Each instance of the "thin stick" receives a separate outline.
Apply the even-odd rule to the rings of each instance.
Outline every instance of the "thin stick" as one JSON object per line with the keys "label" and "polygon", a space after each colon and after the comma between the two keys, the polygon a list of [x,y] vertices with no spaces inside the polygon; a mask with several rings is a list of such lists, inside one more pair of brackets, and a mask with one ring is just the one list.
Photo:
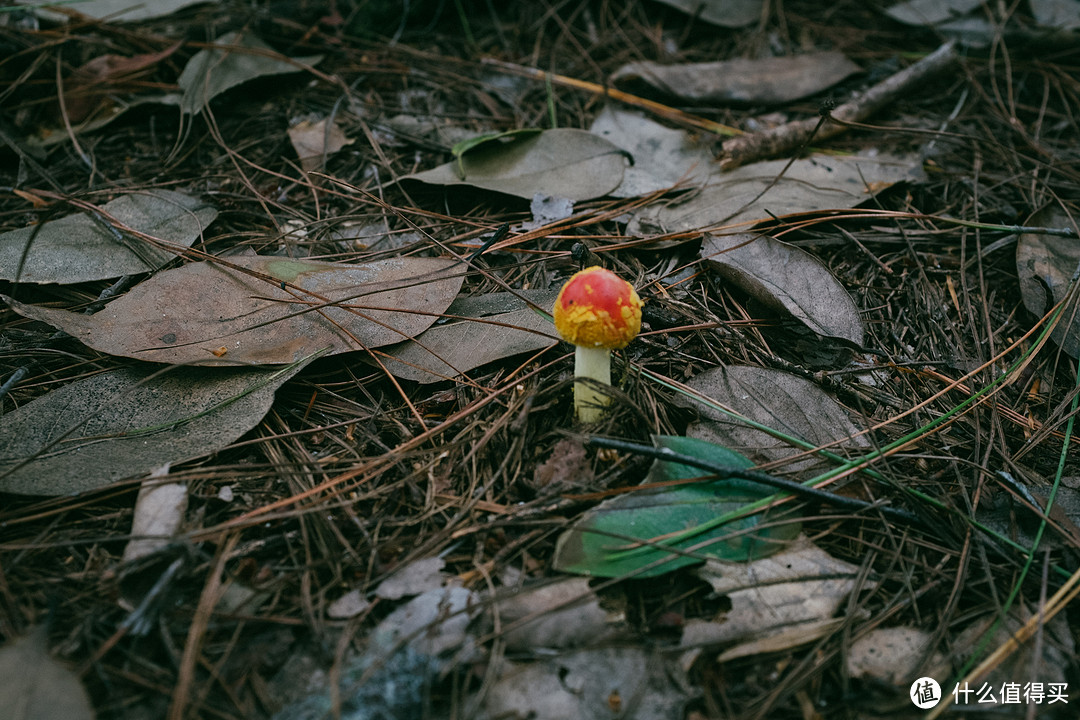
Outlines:
{"label": "thin stick", "polygon": [[[954,44],[950,41],[922,60],[875,85],[835,109],[831,116],[844,123],[860,122],[931,76],[951,64],[957,57]],[[808,118],[776,127],[764,132],[744,135],[726,140],[723,144],[724,159],[720,163],[722,169],[729,170],[749,162],[790,152],[804,144],[819,125],[819,118]],[[842,124],[828,123],[816,132],[817,140],[843,133],[846,129]]]}

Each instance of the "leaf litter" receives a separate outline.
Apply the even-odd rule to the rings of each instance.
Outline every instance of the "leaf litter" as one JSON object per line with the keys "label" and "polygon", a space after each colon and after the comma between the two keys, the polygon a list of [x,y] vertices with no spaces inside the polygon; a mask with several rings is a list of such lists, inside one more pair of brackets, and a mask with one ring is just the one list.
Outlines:
{"label": "leaf litter", "polygon": [[[202,200],[176,191],[157,189],[124,194],[102,205],[100,216],[93,211],[68,215],[36,225],[0,234],[0,279],[31,283],[52,283],[69,284],[116,278],[124,275],[149,272],[165,265],[202,237],[204,232],[217,216],[217,210]],[[122,226],[160,241],[161,247],[109,227],[110,219]]]}
{"label": "leaf litter", "polygon": [[92,316],[25,304],[0,295],[15,312],[54,325],[97,351],[151,362],[202,365],[289,364],[316,353],[339,353],[378,347],[413,337],[432,325],[457,294],[463,280],[457,261],[437,258],[401,257],[361,264],[341,264],[273,257],[237,257],[222,261],[197,262],[154,275]]}
{"label": "leaf litter", "polygon": [[[6,494],[0,510],[5,593],[14,598],[0,628],[28,627],[64,586],[55,622],[97,703],[147,716],[368,717],[386,716],[689,717],[719,709],[736,717],[873,714],[910,702],[899,675],[847,670],[861,637],[876,651],[895,641],[871,631],[881,626],[916,629],[957,668],[982,635],[1006,651],[1008,636],[989,632],[996,619],[1015,617],[1065,651],[1041,660],[1076,674],[1060,591],[1074,569],[1075,540],[1058,519],[1068,494],[1030,491],[1051,521],[1001,493],[986,468],[1009,468],[1022,487],[1076,472],[1067,419],[1074,369],[1038,336],[1055,292],[1049,279],[1030,307],[1005,246],[1018,223],[1054,197],[1073,216],[1068,185],[1071,105],[1057,88],[1072,45],[1032,55],[1030,10],[1045,23],[1046,4],[977,8],[984,27],[937,26],[971,44],[962,55],[929,34],[898,34],[884,12],[796,3],[680,3],[635,3],[546,10],[468,2],[390,10],[364,3],[351,14],[304,4],[238,17],[231,6],[201,5],[160,21],[26,27],[33,17],[5,13],[0,43],[17,31],[0,126],[12,163],[0,163],[2,231],[54,219],[25,203],[180,187],[220,213],[184,266],[157,272],[94,316],[70,317],[107,299],[100,279],[0,287],[27,312],[98,332],[106,354],[0,307],[0,431],[39,401],[96,376],[166,369],[124,355],[123,314],[151,349],[163,350],[155,309],[196,326],[198,362],[236,363],[241,348],[216,343],[212,274],[243,287],[226,305],[270,320],[252,355],[287,365],[294,346],[340,353],[311,364],[243,422],[259,426],[240,442],[164,454],[76,497]],[[634,514],[619,515],[578,565],[587,572],[627,564],[607,580],[559,577],[560,536],[632,496],[654,492],[652,539],[701,529],[757,499],[692,517],[682,506],[708,505],[699,471],[661,463],[656,487],[636,485],[651,472],[643,458],[595,445],[596,436],[689,443],[713,421],[686,396],[711,372],[784,369],[820,395],[778,375],[705,384],[705,394],[744,402],[768,424],[867,464],[859,476],[864,491],[923,520],[896,525],[890,515],[788,503],[815,548],[840,564],[772,580],[757,557],[724,571],[739,587],[716,590],[693,573],[707,553],[699,547],[683,567],[638,581],[625,575],[643,568],[625,536]],[[553,292],[580,264],[577,244],[633,282],[645,299],[643,336],[613,357],[616,402],[598,427],[572,426],[568,355],[504,342],[541,314],[507,300],[507,290]],[[769,60],[840,50],[866,69],[835,87],[845,126],[821,116],[812,100],[761,107],[671,107],[604,84],[629,58],[668,68],[712,60]],[[130,529],[136,488],[151,472],[185,487],[187,503],[156,536],[178,541],[138,561],[153,592],[129,596],[113,572]],[[56,130],[57,75],[99,57],[104,37],[110,54],[134,60],[141,86],[118,85],[89,120]],[[442,262],[438,303],[422,297],[426,272],[382,286],[339,279],[327,299],[290,273],[301,264],[316,275],[406,258]],[[319,145],[320,171],[304,173],[284,131],[300,117],[329,118],[354,144],[336,154]],[[702,257],[697,244],[763,223],[774,253],[723,268]],[[715,442],[744,451],[740,464],[786,461],[782,473],[804,475],[802,444],[738,435],[729,422]],[[547,584],[573,590],[595,624],[578,627],[558,594],[489,627],[479,616]],[[421,595],[383,598],[374,590],[394,570],[435,558],[446,563]],[[397,180],[442,163],[449,179],[490,158],[507,167],[456,189]],[[747,607],[770,616],[746,621],[747,635],[705,638],[675,663],[686,630],[736,622]],[[386,372],[401,342],[436,362],[408,380]],[[138,628],[114,606],[117,596],[157,604]],[[171,369],[208,385],[252,367]],[[514,230],[463,263],[447,250],[472,252],[504,222]],[[239,251],[269,253],[284,235],[296,256],[242,260]],[[599,645],[601,615],[619,617],[617,645]],[[552,152],[518,166],[513,154],[543,140]],[[771,129],[791,135],[780,150],[756,145]],[[246,345],[260,333],[229,315],[230,327]],[[822,351],[836,341],[861,344],[860,357]],[[188,553],[182,583],[162,555]],[[371,291],[392,292],[393,307],[372,308]],[[358,317],[387,310],[394,331]],[[272,310],[331,320],[295,325]],[[269,74],[233,72],[258,57]],[[160,682],[132,681],[132,661]],[[61,431],[78,421],[50,409]],[[464,343],[467,327],[484,325],[486,334]],[[239,89],[247,78],[289,78]],[[460,140],[510,132],[466,148]],[[501,325],[477,321],[520,311]],[[768,624],[791,609],[803,619]],[[980,34],[1002,42],[979,52]]]}

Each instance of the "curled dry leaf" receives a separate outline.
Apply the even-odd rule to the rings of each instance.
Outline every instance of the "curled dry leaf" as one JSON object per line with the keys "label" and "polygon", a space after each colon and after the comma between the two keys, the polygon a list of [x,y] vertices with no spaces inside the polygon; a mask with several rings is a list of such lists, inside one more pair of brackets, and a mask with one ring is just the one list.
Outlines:
{"label": "curled dry leaf", "polygon": [[[92,316],[55,309],[26,305],[0,295],[18,313],[56,326],[89,346],[104,353],[160,363],[208,365],[288,364],[322,351],[332,354],[385,345],[413,337],[429,327],[454,299],[463,281],[459,263],[447,259],[403,257],[353,265],[269,257],[230,258],[228,267],[218,262],[198,262],[157,274]],[[328,306],[327,302],[349,306]]]}
{"label": "curled dry leaf", "polygon": [[777,104],[791,101],[818,93],[860,71],[860,67],[839,52],[820,52],[793,56],[752,59],[737,58],[729,61],[665,65],[650,61],[633,62],[621,67],[611,77],[612,83],[632,89],[634,85],[643,83],[664,94],[692,103],[738,103]]}
{"label": "curled dry leaf", "polygon": [[[696,573],[712,586],[717,594],[728,596],[732,608],[718,621],[690,621],[685,628],[681,644],[684,648],[746,641],[752,638],[761,638],[790,630],[794,626],[830,620],[856,586],[859,567],[831,556],[803,535],[781,553],[747,563],[733,563],[712,559]],[[864,588],[874,588],[875,582],[865,582]],[[787,636],[797,640],[802,637],[796,634]]]}
{"label": "curled dry leaf", "polygon": [[96,489],[126,477],[136,477],[165,465],[205,455],[225,447],[259,423],[269,409],[276,389],[301,369],[299,365],[275,370],[224,368],[212,373],[205,370],[181,368],[154,375],[155,367],[127,368],[99,374],[61,387],[5,415],[0,426],[0,492],[37,495],[63,495]]}
{"label": "curled dry leaf", "polygon": [[[114,278],[129,274],[142,273],[156,269],[175,258],[176,254],[134,237],[120,242],[114,234],[85,213],[76,213],[33,226],[0,234],[0,279],[30,283],[53,283],[66,284]],[[100,210],[128,228],[176,246],[178,251],[191,246],[217,216],[217,210],[199,199],[175,191],[156,189],[125,194],[103,205]]]}
{"label": "curled dry leaf", "polygon": [[[1071,286],[1073,276],[1080,264],[1080,246],[1075,239],[1076,225],[1064,210],[1057,206],[1049,206],[1038,211],[1029,218],[1027,225],[1057,228],[1071,227],[1074,232],[1073,238],[1029,233],[1021,234],[1017,245],[1016,260],[1021,292],[1025,308],[1040,318],[1054,305],[1066,298]],[[1061,319],[1050,336],[1065,352],[1074,357],[1080,356],[1080,310],[1074,302],[1064,309]]]}
{"label": "curled dry leaf", "polygon": [[[852,423],[846,411],[821,389],[807,380],[777,370],[747,366],[730,366],[710,369],[692,378],[687,385],[716,402],[758,423],[817,446],[842,441],[844,446],[864,448],[869,446],[869,442]],[[790,457],[802,451],[763,431],[758,430],[715,409],[697,403],[693,406],[701,413],[701,420],[692,424],[687,431],[688,435],[720,444],[747,455],[759,464]],[[814,457],[785,465],[786,470],[805,470],[817,463]]]}
{"label": "curled dry leaf", "polygon": [[326,118],[317,121],[305,120],[299,122],[288,129],[289,139],[301,162],[301,167],[306,171],[316,170],[323,165],[324,158],[337,152],[356,141],[347,137],[336,123],[327,124]]}
{"label": "curled dry leaf", "polygon": [[302,71],[304,65],[315,65],[321,60],[322,55],[292,58],[288,58],[276,52],[257,37],[250,33],[229,32],[220,36],[213,41],[215,47],[199,51],[188,62],[178,79],[178,83],[182,95],[181,106],[185,113],[198,114],[213,99],[233,87],[257,78]]}
{"label": "curled dry leaf", "polygon": [[701,249],[701,257],[709,262],[717,273],[767,306],[789,313],[819,335],[842,339],[861,346],[864,336],[864,327],[857,307],[844,288],[818,259],[803,250],[765,235],[740,234],[728,236],[707,235]]}
{"label": "curled dry leaf", "polygon": [[550,129],[535,134],[517,135],[504,142],[487,142],[460,156],[452,162],[402,178],[438,185],[455,186],[464,185],[504,193],[531,200],[538,194],[564,197],[575,202],[603,196],[620,185],[627,162],[622,150],[603,138],[584,130],[570,129]]}

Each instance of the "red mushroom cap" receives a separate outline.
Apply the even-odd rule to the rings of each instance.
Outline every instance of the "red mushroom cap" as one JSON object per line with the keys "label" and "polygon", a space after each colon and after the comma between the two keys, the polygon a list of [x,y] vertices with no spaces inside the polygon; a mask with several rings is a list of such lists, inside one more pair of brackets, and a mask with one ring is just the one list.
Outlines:
{"label": "red mushroom cap", "polygon": [[557,330],[565,340],[579,346],[613,349],[625,347],[640,331],[642,302],[632,286],[612,272],[596,265],[574,274],[561,289],[554,306],[554,321]]}

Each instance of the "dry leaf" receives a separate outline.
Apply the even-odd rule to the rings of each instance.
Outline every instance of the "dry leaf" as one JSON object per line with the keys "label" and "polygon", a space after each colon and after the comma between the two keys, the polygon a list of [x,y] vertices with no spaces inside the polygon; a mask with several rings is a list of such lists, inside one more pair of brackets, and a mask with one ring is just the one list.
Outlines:
{"label": "dry leaf", "polygon": [[[69,8],[85,16],[101,20],[107,18],[110,23],[131,22],[156,18],[171,14],[190,5],[215,1],[213,0],[142,0],[135,2],[128,0],[80,0],[79,2],[71,4]],[[38,13],[55,21],[65,22],[70,20],[67,15],[44,8],[37,8]]]}
{"label": "dry leaf", "polygon": [[449,575],[441,571],[445,566],[445,561],[438,557],[430,557],[417,560],[397,570],[389,577],[380,583],[374,592],[377,597],[389,600],[396,600],[406,597],[416,596],[428,591],[442,587]]}
{"label": "dry leaf", "polygon": [[213,41],[215,47],[201,50],[190,59],[177,81],[182,95],[181,106],[185,113],[198,114],[214,98],[224,93],[231,88],[257,78],[281,74],[300,72],[303,65],[316,65],[321,59],[322,55],[292,58],[287,58],[250,33],[229,32],[220,36]]}
{"label": "dry leaf", "polygon": [[[685,625],[681,644],[683,648],[758,640],[783,634],[789,641],[801,644],[806,636],[798,626],[811,626],[810,637],[818,632],[820,623],[830,620],[856,586],[857,566],[833,557],[802,536],[784,551],[749,563],[733,563],[712,559],[695,572],[712,586],[717,594],[728,596],[732,607],[717,621],[691,620]],[[863,587],[872,588],[875,583],[867,582]]]}
{"label": "dry leaf", "polygon": [[140,54],[128,57],[114,54],[106,54],[94,58],[75,70],[64,82],[64,106],[72,123],[79,123],[92,114],[98,114],[98,108],[112,106],[111,95],[118,93],[131,92],[140,88],[133,81],[146,74],[148,70],[178,50],[183,44],[182,40],[177,42],[157,53]]}
{"label": "dry leaf", "polygon": [[268,411],[277,388],[301,369],[297,366],[275,370],[222,368],[214,371],[196,368],[178,368],[153,377],[158,368],[145,367],[127,368],[96,375],[66,385],[6,414],[0,424],[0,492],[37,495],[65,495],[95,489],[127,477],[137,477],[165,465],[205,455],[227,446],[256,425]]}
{"label": "dry leaf", "polygon": [[935,25],[944,21],[951,20],[966,14],[983,4],[985,0],[909,0],[892,5],[885,12],[888,16],[897,21],[908,25],[919,26]]}
{"label": "dry leaf", "polygon": [[438,185],[457,186],[465,185],[504,193],[531,200],[538,194],[557,196],[576,202],[603,196],[620,185],[627,161],[621,150],[603,138],[583,130],[571,129],[553,129],[529,135],[514,137],[505,142],[487,143],[447,164],[402,178]]}
{"label": "dry leaf", "polygon": [[706,235],[700,254],[722,278],[740,288],[768,307],[789,313],[819,335],[843,339],[860,347],[864,338],[864,327],[855,303],[823,263],[805,251],[766,235],[741,234],[726,236]]}
{"label": "dry leaf", "polygon": [[695,141],[687,132],[666,127],[638,113],[631,112],[609,105],[594,120],[590,131],[607,139],[630,154],[634,159],[634,165],[625,169],[622,183],[609,194],[616,197],[631,197],[647,194],[671,187],[681,182],[690,185],[704,183],[717,169],[712,152],[704,143]]}
{"label": "dry leaf", "polygon": [[[0,234],[0,279],[29,283],[54,283],[67,284],[112,278],[153,270],[176,258],[176,253],[157,248],[138,238],[130,238],[125,242],[117,241],[116,236],[84,212],[47,221],[39,226],[32,226]],[[125,194],[103,205],[101,209],[127,227],[176,246],[178,251],[191,246],[217,216],[217,210],[197,198],[173,191],[156,189]]]}
{"label": "dry leaf", "polygon": [[[493,598],[490,612],[497,612],[503,639],[509,651],[533,652],[538,648],[564,648],[580,646],[586,643],[599,642],[613,634],[616,619],[600,607],[598,598],[590,588],[586,578],[568,578],[536,587],[526,588],[504,598]],[[489,632],[497,626],[489,619],[484,625]]]}
{"label": "dry leaf", "polygon": [[[1042,209],[1031,216],[1025,224],[1053,228],[1073,228],[1074,238],[1030,233],[1021,234],[1017,245],[1016,260],[1021,293],[1025,307],[1035,316],[1042,317],[1052,306],[1065,299],[1070,290],[1074,274],[1080,266],[1080,247],[1075,238],[1076,227],[1066,212],[1055,204]],[[1064,309],[1060,321],[1051,333],[1051,338],[1072,357],[1080,357],[1080,311],[1074,302]]]}
{"label": "dry leaf", "polygon": [[316,122],[304,120],[287,129],[290,141],[300,160],[302,169],[307,172],[320,168],[323,164],[324,158],[355,142],[348,138],[336,123],[332,123],[328,130],[326,118]]}
{"label": "dry leaf", "polygon": [[47,649],[47,630],[43,624],[32,629],[28,634],[9,643],[0,649],[0,710],[6,720],[92,720],[94,716],[89,697],[76,674],[52,658]]}
{"label": "dry leaf", "polygon": [[484,697],[482,711],[476,716],[484,720],[501,720],[505,718],[529,718],[533,720],[608,720],[631,717],[635,720],[669,720],[682,717],[687,698],[672,677],[677,671],[665,657],[637,648],[603,648],[566,654],[539,662],[524,664],[505,662],[500,668],[499,676]]}
{"label": "dry leaf", "polygon": [[124,548],[122,562],[129,563],[153,553],[173,542],[175,536],[181,527],[188,504],[188,490],[186,481],[170,482],[163,480],[169,476],[169,464],[153,471],[143,483],[136,499],[131,531],[132,538]]}
{"label": "dry leaf", "polygon": [[[430,383],[452,378],[482,365],[519,354],[535,352],[558,344],[552,321],[528,307],[511,293],[492,293],[490,304],[485,307],[474,298],[460,298],[447,308],[446,315],[472,317],[476,320],[454,320],[429,328],[415,338],[384,350],[388,357],[380,356],[383,366],[395,376],[422,383]],[[556,292],[526,292],[525,296],[540,307],[550,311]],[[492,310],[507,310],[493,314]]]}
{"label": "dry leaf", "polygon": [[[852,423],[846,411],[822,390],[807,380],[777,370],[747,366],[729,366],[706,370],[687,382],[692,389],[750,419],[791,436],[805,440],[815,446],[828,444],[838,440],[843,441],[842,447],[869,448],[869,442]],[[688,428],[687,435],[719,444],[746,455],[759,464],[789,457],[803,451],[700,403],[693,406],[703,417]],[[786,470],[805,471],[819,462],[814,457],[785,465]]]}
{"label": "dry leaf", "polygon": [[727,61],[665,65],[650,61],[633,62],[621,67],[611,76],[611,83],[634,90],[636,85],[645,84],[657,91],[689,103],[737,103],[776,104],[788,102],[818,93],[860,71],[860,67],[839,52],[819,52],[793,56],[752,59],[739,58]]}
{"label": "dry leaf", "polygon": [[695,18],[721,27],[734,28],[744,27],[760,20],[762,16],[762,10],[765,0],[658,0],[663,4],[668,5]]}
{"label": "dry leaf", "polygon": [[927,654],[932,640],[931,634],[914,627],[892,627],[875,629],[855,640],[851,645],[845,660],[848,674],[854,678],[866,678],[899,687],[906,687],[919,676],[944,677],[951,671],[942,654],[935,652],[926,665],[920,666]]}
{"label": "dry leaf", "polygon": [[759,221],[770,221],[776,216],[829,209],[851,208],[872,198],[871,187],[876,192],[897,182],[922,178],[921,161],[916,157],[892,157],[881,155],[866,157],[811,155],[788,164],[789,160],[775,160],[749,164],[712,177],[707,185],[677,201],[650,205],[637,212],[627,227],[627,235],[642,235],[716,229],[740,224],[745,227]]}
{"label": "dry leaf", "polygon": [[[196,262],[152,276],[95,315],[85,315],[62,310],[26,305],[0,295],[18,313],[56,326],[92,348],[106,353],[159,363],[205,365],[288,364],[324,350],[330,354],[381,346],[412,337],[429,327],[455,297],[463,280],[458,262],[434,258],[402,257],[354,265],[258,256],[230,258],[230,268],[216,262]],[[317,296],[351,307],[328,307]],[[278,283],[288,283],[304,290],[283,289]],[[215,354],[223,345],[228,353],[219,357]]]}

